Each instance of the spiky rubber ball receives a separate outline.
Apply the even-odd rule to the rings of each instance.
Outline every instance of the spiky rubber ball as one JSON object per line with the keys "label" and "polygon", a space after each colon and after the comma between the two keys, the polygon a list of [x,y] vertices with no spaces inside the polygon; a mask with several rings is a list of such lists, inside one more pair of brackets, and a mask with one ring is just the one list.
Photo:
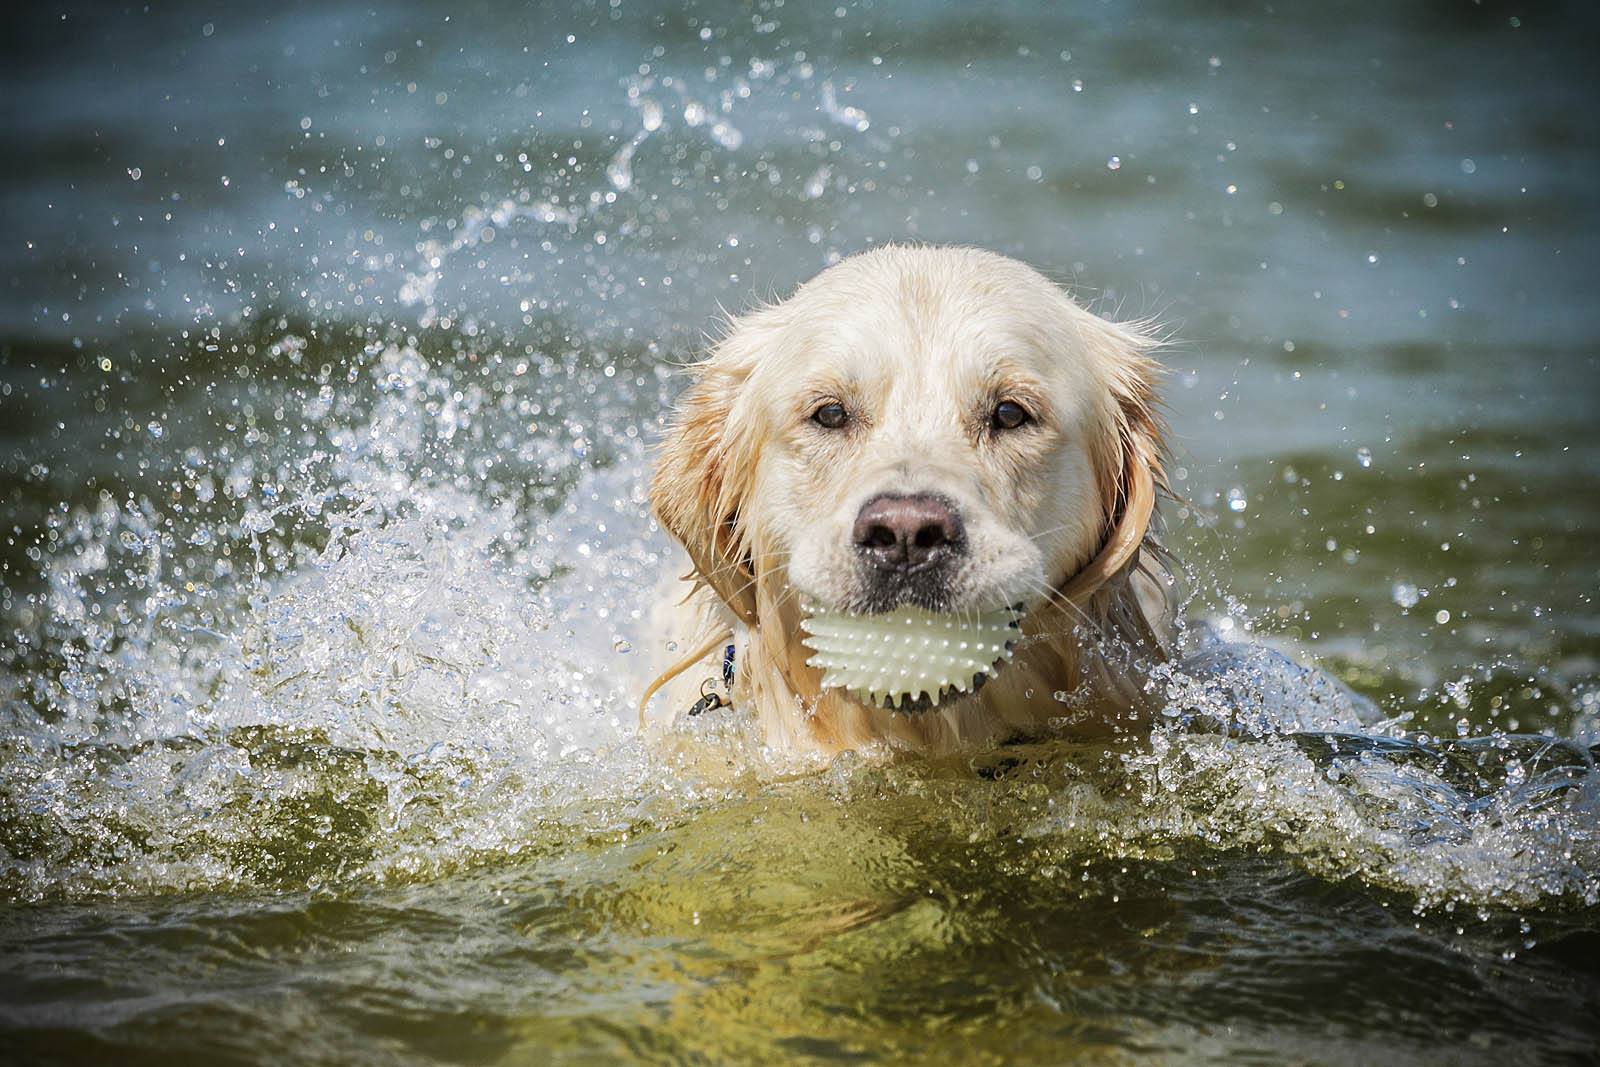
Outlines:
{"label": "spiky rubber ball", "polygon": [[998,664],[1011,660],[1014,646],[1021,636],[1019,612],[1007,609],[977,613],[937,613],[910,606],[884,613],[862,614],[817,610],[802,618],[803,642],[813,653],[807,664],[823,670],[822,687],[846,689],[868,704],[901,709],[916,703],[925,695],[934,706],[950,696],[974,691],[981,676],[988,676]]}

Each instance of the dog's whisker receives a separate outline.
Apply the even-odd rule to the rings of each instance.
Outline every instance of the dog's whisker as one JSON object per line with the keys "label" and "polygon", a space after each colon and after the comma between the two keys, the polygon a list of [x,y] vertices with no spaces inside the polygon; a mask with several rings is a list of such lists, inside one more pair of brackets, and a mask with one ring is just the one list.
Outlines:
{"label": "dog's whisker", "polygon": [[1034,533],[1028,535],[1030,540],[1037,541],[1056,533],[1069,529],[1076,524],[1070,523],[1063,523],[1056,526]]}
{"label": "dog's whisker", "polygon": [[1077,616],[1082,623],[1092,628],[1099,629],[1099,624],[1084,608],[1062,595],[1054,586],[1043,580],[1034,579],[1030,581],[1034,592],[1041,594],[1045,603]]}

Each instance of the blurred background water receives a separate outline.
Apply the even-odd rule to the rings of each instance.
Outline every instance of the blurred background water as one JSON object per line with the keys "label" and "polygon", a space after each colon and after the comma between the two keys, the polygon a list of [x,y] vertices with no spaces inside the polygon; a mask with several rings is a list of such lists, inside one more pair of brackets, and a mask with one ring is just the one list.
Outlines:
{"label": "blurred background water", "polygon": [[[1563,1061],[1593,1057],[1600,1015],[1600,798],[1590,748],[1600,741],[1597,372],[1594,19],[1584,5],[1008,4],[595,3],[35,6],[11,17],[0,107],[11,156],[0,180],[0,891],[0,1029],[20,1058],[400,1060],[877,1058]],[[630,700],[651,635],[641,621],[665,554],[642,501],[650,440],[716,312],[783,292],[839,257],[890,239],[977,243],[1034,262],[1104,313],[1164,322],[1178,494],[1167,513],[1206,625],[1168,685],[1173,716],[1147,741],[1088,748],[1053,741],[948,764],[855,762],[782,781],[732,717],[692,728],[736,754],[730,778],[670,765],[632,739]],[[1234,736],[1187,728],[1199,720],[1245,724]]]}

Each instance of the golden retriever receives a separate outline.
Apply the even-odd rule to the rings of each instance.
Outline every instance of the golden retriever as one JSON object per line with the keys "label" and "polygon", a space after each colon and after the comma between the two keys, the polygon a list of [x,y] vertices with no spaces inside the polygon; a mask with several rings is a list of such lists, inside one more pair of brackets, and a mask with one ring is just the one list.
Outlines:
{"label": "golden retriever", "polygon": [[[790,298],[733,319],[678,402],[661,446],[651,487],[654,515],[687,552],[691,570],[654,614],[662,646],[691,652],[664,670],[640,702],[641,719],[656,692],[656,721],[670,721],[696,705],[728,703],[755,716],[768,745],[821,754],[883,745],[937,753],[1054,727],[1099,733],[1141,713],[1145,671],[1170,653],[1175,595],[1154,531],[1155,496],[1165,488],[1153,338],[1143,329],[1099,319],[1037,271],[1015,260],[974,248],[890,246],[845,258],[800,287]],[[898,710],[869,704],[842,689],[825,689],[800,640],[801,603],[861,614],[907,606],[953,613],[1016,605],[1025,611],[1015,656],[975,691]]]}

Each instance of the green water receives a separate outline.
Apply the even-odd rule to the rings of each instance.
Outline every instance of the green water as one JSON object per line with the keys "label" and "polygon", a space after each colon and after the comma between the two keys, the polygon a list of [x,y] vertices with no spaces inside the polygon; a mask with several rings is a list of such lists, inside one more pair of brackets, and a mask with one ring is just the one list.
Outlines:
{"label": "green water", "polygon": [[1295,841],[1316,832],[1306,824],[1243,830],[1243,811],[1220,819],[1237,838],[1208,839],[1100,751],[1051,746],[986,761],[982,778],[963,765],[830,774],[821,780],[738,791],[674,824],[596,834],[418,884],[323,893],[195,894],[15,909],[3,931],[31,978],[6,980],[12,1015],[70,1001],[80,1009],[14,1032],[15,1048],[54,1055],[154,1059],[178,1048],[200,1058],[484,1062],[551,1059],[1045,1061],[1163,1056],[1185,1060],[1345,1061],[1392,1057],[1479,1063],[1495,1056],[1584,1060],[1592,1049],[1594,928],[1579,914],[1539,916],[1537,946],[1524,921],[1496,908],[1485,919],[1463,908],[1416,915],[1409,895],[1375,890],[1322,855],[1323,877],[1307,876]]}
{"label": "green water", "polygon": [[[54,11],[21,15],[0,75],[13,158],[0,191],[0,1047],[7,1062],[1593,1062],[1600,1037],[1600,666],[1596,248],[1587,12],[1464,4],[1375,9],[1009,4],[983,14],[929,3],[637,6],[579,4]],[[974,242],[1033,261],[1109,314],[1164,322],[1177,499],[1164,508],[1191,595],[1186,659],[1155,677],[1166,707],[1150,735],[1087,747],[1048,737],[945,761],[845,759],[813,767],[760,751],[736,711],[684,725],[689,759],[642,748],[631,729],[665,545],[643,505],[650,443],[715,310],[782,291],[842,255],[890,238]]]}

